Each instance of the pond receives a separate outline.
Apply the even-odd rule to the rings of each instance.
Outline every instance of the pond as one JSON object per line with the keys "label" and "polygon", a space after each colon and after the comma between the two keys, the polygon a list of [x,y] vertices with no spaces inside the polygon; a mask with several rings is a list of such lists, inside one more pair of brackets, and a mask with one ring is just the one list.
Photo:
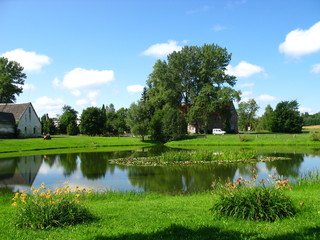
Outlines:
{"label": "pond", "polygon": [[288,160],[278,160],[267,162],[245,163],[196,165],[180,166],[158,166],[154,167],[146,166],[127,166],[111,164],[108,160],[120,158],[153,156],[159,154],[159,150],[155,149],[142,149],[138,151],[105,152],[87,153],[77,153],[46,155],[38,155],[0,159],[0,190],[13,192],[27,189],[31,187],[39,188],[43,182],[51,189],[64,186],[66,182],[72,187],[76,186],[94,189],[96,191],[104,191],[108,190],[117,191],[140,191],[164,193],[176,194],[197,192],[210,190],[211,186],[214,181],[224,182],[239,178],[241,176],[247,179],[251,177],[251,169],[256,167],[259,178],[265,178],[270,174],[278,174],[288,178],[295,179],[310,170],[320,169],[320,150],[315,150],[311,152],[299,153],[290,152],[282,153],[263,151],[259,151],[258,154],[267,157],[284,157]]}

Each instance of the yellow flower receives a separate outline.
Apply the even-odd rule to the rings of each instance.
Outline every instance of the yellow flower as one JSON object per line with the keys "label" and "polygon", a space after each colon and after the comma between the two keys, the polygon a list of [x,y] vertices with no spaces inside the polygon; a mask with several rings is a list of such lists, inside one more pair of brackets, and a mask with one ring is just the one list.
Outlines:
{"label": "yellow flower", "polygon": [[55,202],[54,201],[50,201],[51,204],[55,204]]}
{"label": "yellow flower", "polygon": [[13,206],[17,206],[17,202],[14,202],[10,205]]}
{"label": "yellow flower", "polygon": [[74,196],[79,197],[80,197],[80,194],[77,194]]}
{"label": "yellow flower", "polygon": [[43,182],[40,184],[43,186],[46,184]]}
{"label": "yellow flower", "polygon": [[50,189],[48,189],[48,193],[52,193],[53,191]]}
{"label": "yellow flower", "polygon": [[43,192],[39,195],[42,197],[46,196],[46,193]]}
{"label": "yellow flower", "polygon": [[31,187],[30,190],[33,191],[36,189],[33,187]]}
{"label": "yellow flower", "polygon": [[49,194],[45,196],[47,197],[45,198],[50,198],[52,196]]}

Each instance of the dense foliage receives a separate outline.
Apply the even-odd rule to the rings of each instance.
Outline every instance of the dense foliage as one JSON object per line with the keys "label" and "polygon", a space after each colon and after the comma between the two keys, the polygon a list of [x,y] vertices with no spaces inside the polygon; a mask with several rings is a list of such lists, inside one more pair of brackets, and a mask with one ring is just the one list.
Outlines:
{"label": "dense foliage", "polygon": [[23,85],[26,78],[26,74],[22,72],[24,68],[18,63],[14,61],[10,61],[6,58],[2,57],[0,57],[0,103],[12,103],[16,101],[16,96],[14,95],[18,95],[23,92],[22,84]]}
{"label": "dense foliage", "polygon": [[[69,131],[72,130],[72,134],[69,135],[74,135],[78,133],[77,120],[77,116],[78,112],[70,106],[66,105],[64,105],[62,109],[62,115],[60,116],[59,123],[59,129],[61,134],[68,134],[68,125],[69,127]],[[73,129],[74,126],[76,126],[76,130]],[[73,132],[76,131],[76,133]]]}
{"label": "dense foliage", "polygon": [[247,130],[250,128],[252,131],[255,121],[255,116],[259,108],[259,107],[254,99],[249,99],[248,101],[239,103],[238,110],[238,121],[239,129],[242,130],[246,131]]}
{"label": "dense foliage", "polygon": [[81,124],[80,123],[81,133],[83,133],[92,136],[97,135],[101,135],[103,131],[105,123],[105,117],[102,110],[100,108],[94,107],[90,107],[88,108],[83,110],[80,120]]}
{"label": "dense foliage", "polygon": [[310,114],[306,112],[301,115],[303,119],[304,126],[319,125],[320,125],[320,111],[319,113],[311,114]]}
{"label": "dense foliage", "polygon": [[277,104],[277,105],[273,113],[272,120],[271,128],[272,132],[293,133],[299,133],[302,131],[303,123],[303,119],[300,115],[299,111],[298,110],[298,103],[295,99],[294,101],[283,101]]}

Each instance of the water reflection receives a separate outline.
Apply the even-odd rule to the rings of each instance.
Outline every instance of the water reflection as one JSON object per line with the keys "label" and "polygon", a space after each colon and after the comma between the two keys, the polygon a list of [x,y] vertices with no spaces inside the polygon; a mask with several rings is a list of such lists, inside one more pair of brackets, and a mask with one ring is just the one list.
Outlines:
{"label": "water reflection", "polygon": [[225,182],[242,176],[250,179],[252,167],[256,168],[259,176],[263,179],[267,174],[275,172],[286,177],[295,178],[309,169],[320,168],[320,150],[314,150],[311,154],[293,153],[279,153],[261,152],[262,155],[268,157],[283,157],[290,158],[290,160],[278,160],[264,163],[236,164],[222,164],[190,166],[153,167],[131,166],[125,166],[110,164],[108,160],[119,158],[146,157],[159,154],[159,149],[142,149],[138,151],[105,152],[87,153],[78,153],[47,155],[41,155],[3,159],[0,159],[0,191],[20,191],[32,186],[38,188],[44,181],[49,188],[60,187],[66,181],[71,185],[79,185],[85,187],[90,187],[98,190],[133,191],[149,191],[174,194],[181,193],[189,193],[210,190],[213,181]]}

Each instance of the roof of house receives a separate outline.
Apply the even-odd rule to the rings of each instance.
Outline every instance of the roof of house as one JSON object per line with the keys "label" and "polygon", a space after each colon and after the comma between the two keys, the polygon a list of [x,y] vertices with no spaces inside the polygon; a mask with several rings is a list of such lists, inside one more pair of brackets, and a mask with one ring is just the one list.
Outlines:
{"label": "roof of house", "polygon": [[16,121],[20,120],[23,114],[31,103],[23,103],[19,104],[11,103],[0,103],[0,112],[11,113],[14,115],[15,121]]}
{"label": "roof of house", "polygon": [[9,125],[13,125],[14,127],[15,123],[15,119],[13,114],[12,113],[4,112],[0,112],[0,124]]}

